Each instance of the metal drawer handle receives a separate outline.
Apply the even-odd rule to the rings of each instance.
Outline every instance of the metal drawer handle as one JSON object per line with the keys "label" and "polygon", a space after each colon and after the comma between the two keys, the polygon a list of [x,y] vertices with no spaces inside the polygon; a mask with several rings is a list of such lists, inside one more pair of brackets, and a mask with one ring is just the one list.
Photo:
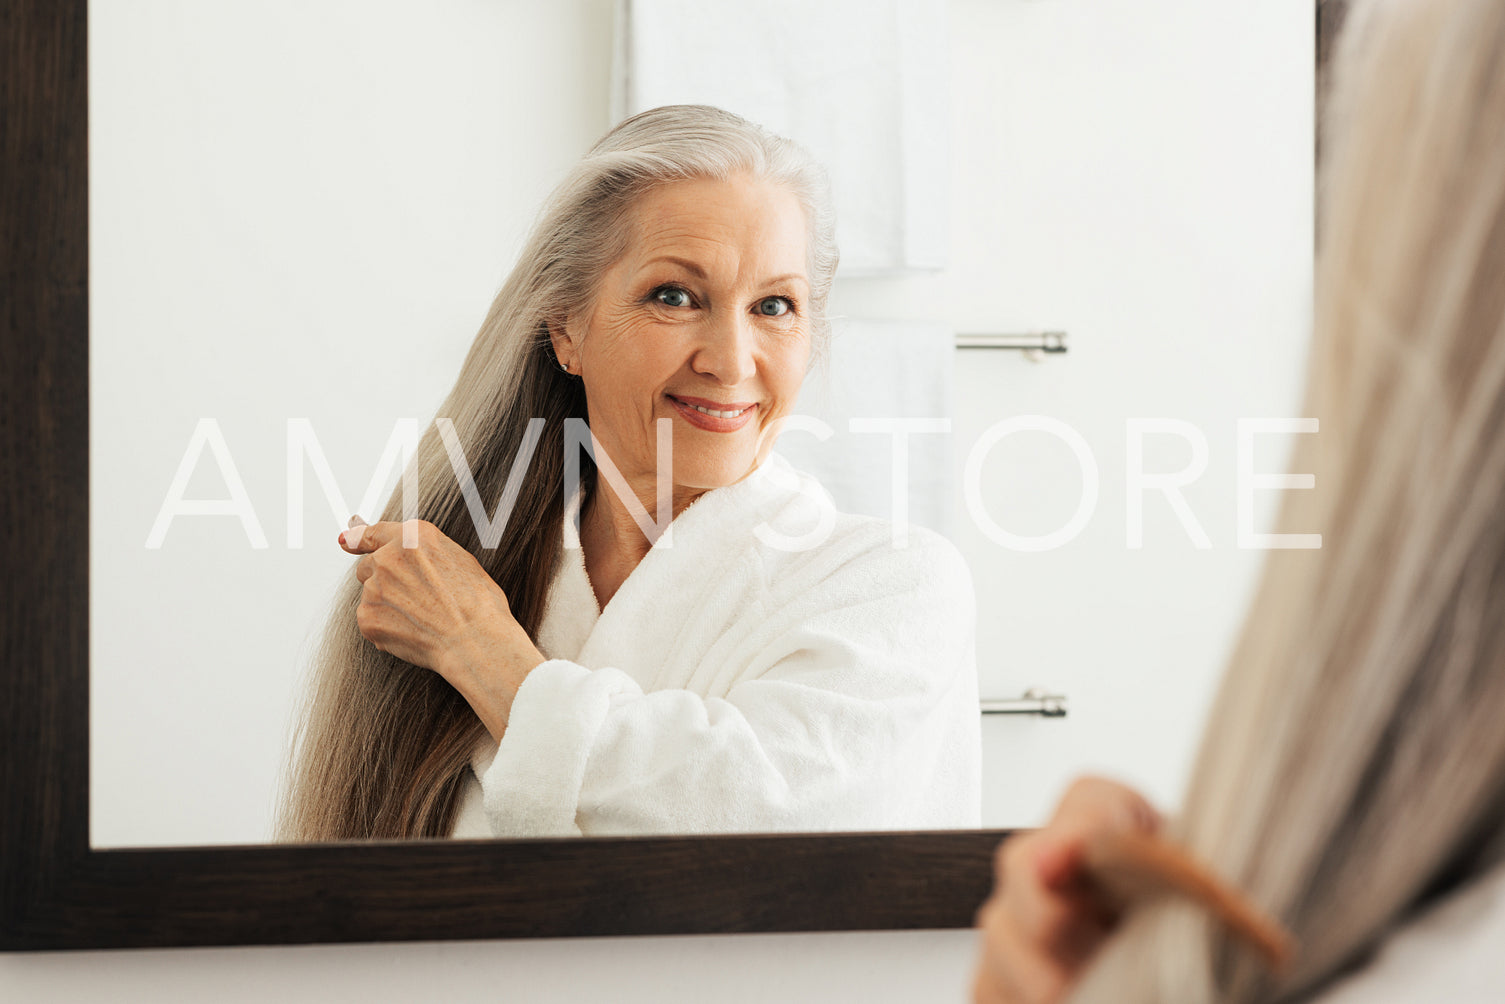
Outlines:
{"label": "metal drawer handle", "polygon": [[1067,716],[1067,700],[1066,695],[1048,694],[1037,688],[1029,688],[1019,698],[1009,699],[991,699],[980,702],[983,715],[1002,714],[1030,714],[1054,718]]}

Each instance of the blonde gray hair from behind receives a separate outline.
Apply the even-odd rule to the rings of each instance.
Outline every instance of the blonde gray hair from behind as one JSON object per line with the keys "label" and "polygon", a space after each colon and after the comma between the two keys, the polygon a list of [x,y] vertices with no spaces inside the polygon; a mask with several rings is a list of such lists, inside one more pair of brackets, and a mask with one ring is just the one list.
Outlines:
{"label": "blonde gray hair from behind", "polygon": [[1292,970],[1276,980],[1198,911],[1172,902],[1135,911],[1094,962],[1071,998],[1079,1003],[1300,1001],[1318,993],[1423,905],[1503,862],[1505,839],[1505,434],[1505,86],[1505,5],[1495,0],[1389,0],[1354,4],[1338,48],[1323,149],[1315,320],[1306,414],[1320,418],[1320,433],[1299,447],[1291,469],[1316,474],[1316,491],[1288,496],[1281,525],[1324,533],[1321,551],[1273,551],[1214,704],[1181,814],[1170,831],[1291,929],[1302,948]]}
{"label": "blonde gray hair from behind", "polygon": [[[417,488],[405,504],[400,490],[389,499],[379,520],[425,519],[472,553],[503,590],[520,625],[535,637],[561,547],[558,529],[564,513],[564,426],[567,419],[587,417],[582,382],[560,372],[548,336],[548,324],[589,312],[602,276],[627,248],[633,206],[648,190],[683,179],[727,179],[743,173],[784,186],[797,197],[807,219],[812,359],[823,357],[830,332],[824,311],[838,262],[834,215],[825,171],[797,144],[724,110],[704,105],[675,105],[645,111],[620,122],[589,150],[548,198],[512,270],[496,296],[436,417],[448,418],[471,466],[474,488],[489,505],[505,497],[513,459],[520,455],[532,419],[545,419],[544,432],[496,546],[483,545],[436,421],[425,431],[403,479]],[[471,752],[486,730],[466,703],[441,676],[376,649],[360,634],[355,617],[362,591],[353,566],[337,590],[324,632],[308,669],[304,705],[295,721],[276,836],[287,841],[440,838],[450,834]],[[584,457],[586,491],[593,489],[593,468]]]}

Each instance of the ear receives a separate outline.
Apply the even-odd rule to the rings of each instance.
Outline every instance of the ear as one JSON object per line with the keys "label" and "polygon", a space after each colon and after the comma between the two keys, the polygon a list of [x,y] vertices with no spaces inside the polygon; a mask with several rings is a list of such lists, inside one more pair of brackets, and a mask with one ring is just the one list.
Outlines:
{"label": "ear", "polygon": [[572,372],[578,372],[578,339],[571,333],[571,326],[566,319],[558,318],[545,321],[556,359]]}

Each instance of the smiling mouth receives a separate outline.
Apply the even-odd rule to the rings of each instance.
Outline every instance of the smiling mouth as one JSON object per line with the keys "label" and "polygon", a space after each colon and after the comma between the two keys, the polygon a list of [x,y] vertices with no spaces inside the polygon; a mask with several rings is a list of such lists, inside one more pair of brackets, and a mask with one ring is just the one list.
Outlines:
{"label": "smiling mouth", "polygon": [[685,407],[714,418],[725,419],[735,419],[756,405],[748,403],[738,403],[720,404],[707,401],[703,402],[697,399],[682,398],[674,395],[667,395],[673,400]]}

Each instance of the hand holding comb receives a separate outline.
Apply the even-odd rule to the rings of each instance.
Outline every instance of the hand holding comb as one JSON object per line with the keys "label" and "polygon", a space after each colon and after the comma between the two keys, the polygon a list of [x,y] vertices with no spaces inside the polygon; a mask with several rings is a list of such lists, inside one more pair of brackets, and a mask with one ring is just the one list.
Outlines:
{"label": "hand holding comb", "polygon": [[1207,910],[1233,935],[1253,949],[1272,972],[1281,973],[1295,955],[1295,944],[1289,933],[1250,902],[1240,891],[1226,884],[1179,846],[1154,835],[1137,832],[1093,832],[1082,839],[1082,865],[1088,877],[1121,907],[1165,895],[1180,896]]}
{"label": "hand holding comb", "polygon": [[1165,896],[1177,896],[1206,910],[1237,940],[1251,947],[1264,965],[1279,973],[1295,955],[1295,944],[1287,932],[1185,850],[1162,837],[1162,817],[1138,792],[1114,780],[1083,776],[1067,789],[1047,826],[1015,834],[1000,845],[995,854],[996,881],[992,894],[979,910],[976,922],[983,936],[973,998],[979,1004],[1043,1004],[1065,1000],[1074,983],[1113,934],[1127,910]]}

